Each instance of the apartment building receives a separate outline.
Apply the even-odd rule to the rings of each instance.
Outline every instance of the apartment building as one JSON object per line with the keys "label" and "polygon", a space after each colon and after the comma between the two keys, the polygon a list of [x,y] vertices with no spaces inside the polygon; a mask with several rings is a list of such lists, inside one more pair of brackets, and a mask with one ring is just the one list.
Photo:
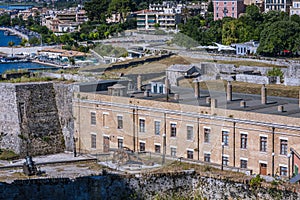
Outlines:
{"label": "apartment building", "polygon": [[76,145],[77,151],[88,153],[99,153],[108,152],[113,148],[121,148],[126,147],[136,152],[144,151],[176,157],[182,157],[203,162],[207,164],[212,163],[226,166],[252,170],[255,174],[287,176],[298,173],[299,153],[296,157],[294,152],[300,152],[300,119],[299,99],[268,97],[266,86],[262,86],[261,95],[251,95],[232,93],[232,86],[229,81],[225,92],[211,92],[200,89],[200,85],[197,81],[194,87],[188,88],[171,87],[167,80],[156,85],[153,81],[149,91],[142,92],[141,78],[138,78],[136,91],[123,82],[111,81],[104,81],[89,85],[87,83],[76,86],[73,108],[75,123],[75,136],[78,141]]}
{"label": "apartment building", "polygon": [[299,0],[295,0],[292,2],[292,6],[290,6],[290,15],[295,15],[293,14],[297,15],[300,15],[300,1]]}
{"label": "apartment building", "polygon": [[137,29],[140,30],[155,30],[156,23],[158,26],[159,24],[159,28],[166,29],[173,29],[177,28],[177,26],[181,21],[181,15],[176,13],[168,12],[156,12],[148,10],[145,10],[137,14]]}
{"label": "apartment building", "polygon": [[144,10],[136,12],[137,20],[137,29],[140,30],[155,30],[155,28],[158,28],[157,25],[162,29],[176,29],[178,24],[181,22],[182,16],[182,10],[185,6],[182,4],[177,4],[173,2],[164,1],[162,4],[150,4],[149,6],[149,10]]}
{"label": "apartment building", "polygon": [[264,11],[267,12],[272,10],[286,12],[290,12],[290,6],[292,5],[291,0],[265,0],[264,3]]}
{"label": "apartment building", "polygon": [[214,11],[214,20],[222,19],[224,17],[229,17],[238,18],[240,14],[244,12],[244,1],[242,0],[232,0],[234,1],[228,0],[215,0],[213,1]]}
{"label": "apartment building", "polygon": [[88,21],[88,19],[86,15],[86,11],[82,10],[71,9],[69,10],[60,11],[54,12],[50,12],[42,18],[42,25],[46,26],[48,29],[56,33],[74,32],[78,29],[79,25],[87,21]]}

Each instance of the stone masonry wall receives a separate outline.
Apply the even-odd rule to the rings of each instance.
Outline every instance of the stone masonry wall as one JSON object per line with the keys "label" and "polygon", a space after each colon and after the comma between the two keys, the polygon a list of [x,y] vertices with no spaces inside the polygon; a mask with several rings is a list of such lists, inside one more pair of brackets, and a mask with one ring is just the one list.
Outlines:
{"label": "stone masonry wall", "polygon": [[73,146],[74,126],[74,121],[72,109],[72,104],[73,86],[72,84],[56,83],[53,84],[56,95],[55,100],[56,98],[56,103],[58,111],[58,114],[60,123],[65,142],[66,150],[71,151],[73,151]]}
{"label": "stone masonry wall", "polygon": [[24,156],[28,150],[31,155],[38,155],[54,153],[60,152],[64,150],[64,142],[61,128],[59,120],[58,113],[55,96],[56,96],[55,91],[53,87],[53,83],[27,83],[23,84],[16,84],[16,96],[20,119],[21,138],[22,142],[21,150],[20,154]]}
{"label": "stone masonry wall", "polygon": [[84,177],[71,180],[67,178],[45,179],[31,179],[15,181],[11,184],[5,183],[0,184],[0,199],[71,199],[79,199],[84,200],[95,199],[99,199],[103,200],[108,199],[112,200],[117,199],[153,199],[156,197],[161,197],[168,199],[184,197],[185,199],[189,198],[198,197],[217,200],[218,199],[299,199],[300,195],[296,192],[288,190],[284,187],[279,187],[267,185],[257,188],[250,187],[249,184],[226,179],[226,177],[214,176],[209,176],[209,174],[201,175],[189,171],[178,173],[167,173],[138,176],[133,176],[111,175]]}
{"label": "stone masonry wall", "polygon": [[21,152],[20,151],[20,145],[21,139],[17,136],[20,134],[19,117],[18,110],[16,102],[16,94],[15,85],[13,84],[8,84],[4,83],[6,84],[0,84],[0,148],[7,148],[12,150],[17,153]]}

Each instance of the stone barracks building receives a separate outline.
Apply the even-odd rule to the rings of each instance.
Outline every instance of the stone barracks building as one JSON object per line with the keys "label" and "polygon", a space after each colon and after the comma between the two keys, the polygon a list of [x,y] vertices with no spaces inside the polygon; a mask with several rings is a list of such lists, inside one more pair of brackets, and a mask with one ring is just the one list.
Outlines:
{"label": "stone barracks building", "polygon": [[267,88],[262,84],[261,95],[255,95],[232,93],[232,86],[229,81],[223,92],[200,90],[199,82],[190,88],[171,87],[168,81],[155,81],[146,86],[141,84],[141,77],[137,78],[137,89],[134,90],[130,82],[105,81],[76,85],[73,103],[73,108],[75,123],[76,150],[80,152],[93,153],[109,152],[111,149],[127,147],[136,152],[145,151],[170,156],[179,157],[227,166],[247,169],[263,175],[272,175],[291,176],[298,173],[300,145],[300,112],[298,99],[271,97],[267,97]]}

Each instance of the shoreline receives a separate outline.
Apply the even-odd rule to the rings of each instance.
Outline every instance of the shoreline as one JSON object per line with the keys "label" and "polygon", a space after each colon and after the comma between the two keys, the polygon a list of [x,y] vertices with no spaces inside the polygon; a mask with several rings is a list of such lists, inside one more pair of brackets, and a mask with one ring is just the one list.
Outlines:
{"label": "shoreline", "polygon": [[29,36],[22,33],[12,28],[4,27],[0,27],[0,30],[4,31],[8,31],[15,34],[23,39],[26,39],[28,41],[29,40]]}

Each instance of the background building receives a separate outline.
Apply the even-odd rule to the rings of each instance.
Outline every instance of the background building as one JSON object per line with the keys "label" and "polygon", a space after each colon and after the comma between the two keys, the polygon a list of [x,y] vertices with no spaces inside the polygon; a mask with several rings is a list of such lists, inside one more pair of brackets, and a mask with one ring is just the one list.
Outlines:
{"label": "background building", "polygon": [[283,11],[284,12],[289,12],[289,11],[291,4],[291,0],[265,0],[264,3],[264,11],[267,12],[271,10]]}
{"label": "background building", "polygon": [[229,17],[238,18],[240,14],[244,12],[244,1],[242,0],[226,1],[228,0],[215,0],[213,1],[214,9],[214,20],[222,19],[224,17]]}
{"label": "background building", "polygon": [[300,1],[299,0],[295,0],[292,2],[292,6],[290,6],[290,15],[295,15],[293,14],[300,15]]}

